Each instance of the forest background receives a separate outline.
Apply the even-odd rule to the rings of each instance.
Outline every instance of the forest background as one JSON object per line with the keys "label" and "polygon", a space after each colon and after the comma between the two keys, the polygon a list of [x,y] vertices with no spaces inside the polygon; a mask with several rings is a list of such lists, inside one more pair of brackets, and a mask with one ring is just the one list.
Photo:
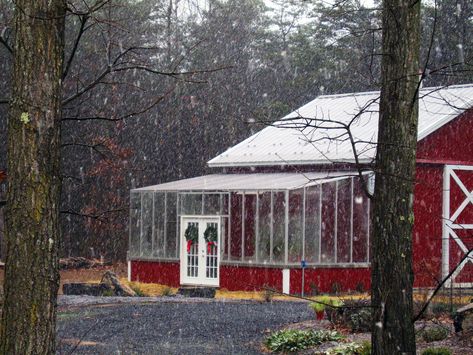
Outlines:
{"label": "forest background", "polygon": [[[111,0],[90,12],[94,2],[70,1],[76,12],[66,19],[66,74],[64,78],[62,137],[62,179],[61,224],[63,237],[61,256],[103,257],[109,260],[125,260],[128,244],[129,189],[211,173],[205,162],[260,129],[267,123],[279,118],[319,95],[374,90],[379,90],[381,33],[378,3],[367,9],[358,1],[349,0],[330,3],[321,1],[197,0]],[[472,82],[473,26],[473,3],[467,0],[441,0],[423,4],[422,15],[421,64],[426,68],[423,86],[439,86]],[[0,0],[0,165],[0,172],[6,170],[7,105],[3,104],[9,96],[11,68],[10,38],[13,6],[11,0]],[[0,201],[7,190],[4,183],[0,188]]]}

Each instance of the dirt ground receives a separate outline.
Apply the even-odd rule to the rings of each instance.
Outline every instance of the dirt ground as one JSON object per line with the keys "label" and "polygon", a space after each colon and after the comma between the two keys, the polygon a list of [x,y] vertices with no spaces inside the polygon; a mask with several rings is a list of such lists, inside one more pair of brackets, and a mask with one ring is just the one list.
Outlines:
{"label": "dirt ground", "polygon": [[[259,321],[265,324],[264,328],[258,330],[259,335],[255,337],[250,337],[252,345],[250,353],[259,353],[258,345],[262,340],[269,329],[274,330],[276,329],[289,328],[312,329],[321,327],[331,329],[331,324],[327,321],[320,323],[311,319],[313,315],[308,315],[305,310],[308,308],[304,302],[282,302],[288,304],[287,308],[302,312],[304,320],[298,322],[296,319],[291,319],[284,325],[285,320],[281,319],[274,323],[275,328],[269,326],[268,321],[274,321],[273,315],[266,314],[266,306],[257,306],[259,311],[251,310],[257,314],[261,312],[263,319],[253,315],[249,317],[253,321]],[[452,320],[447,316],[437,319],[433,319],[417,325],[420,327],[427,326],[434,323],[441,324],[450,329],[450,334],[448,338],[442,341],[427,343],[420,338],[417,345],[419,355],[427,348],[432,348],[445,347],[451,350],[453,355],[460,354],[473,354],[473,333],[454,334]],[[116,273],[121,280],[125,282],[127,275],[127,265],[123,263],[110,266],[96,267],[89,269],[82,269],[62,270],[60,273],[61,277],[60,281],[61,285],[59,292],[62,295],[62,285],[65,283],[78,282],[100,282],[102,276],[106,270],[110,270]],[[61,322],[65,327],[66,333],[73,329],[79,332],[86,331],[80,324],[70,323],[69,318],[77,320],[81,323],[90,316],[89,312],[99,306],[84,305],[83,306],[71,307],[60,307],[59,314],[59,319],[67,317],[67,322],[63,319]],[[230,292],[223,290],[218,290],[216,303],[226,301],[231,303],[248,302],[261,305],[264,297],[263,293],[259,292]],[[228,310],[236,306],[223,306],[223,308],[215,304],[213,305],[203,306],[223,316],[225,320],[219,318],[214,319],[225,323],[230,323],[230,328],[239,329],[242,324],[232,324],[231,318],[235,317],[235,312],[229,317],[223,315]],[[169,297],[165,303],[169,305],[164,307],[163,302],[156,302],[163,305],[149,308],[158,311],[153,315],[158,318],[167,313],[167,307],[183,307],[184,313],[195,312],[194,306],[189,305],[173,306],[175,302]],[[138,286],[144,293],[150,296],[158,296],[162,295],[163,285],[147,284],[131,283],[135,286]],[[336,329],[346,335],[346,342],[359,342],[371,339],[369,333],[351,333],[343,329]],[[231,336],[229,345],[230,349],[226,349],[227,351],[235,346],[241,350],[245,347],[244,336],[235,338]],[[146,300],[137,298],[136,303],[132,301],[129,305],[123,305],[123,308],[116,305],[117,308],[113,307],[115,311],[134,309],[132,307],[139,307]],[[123,344],[114,342],[110,344],[102,339],[97,343],[106,346],[100,350],[115,350],[120,349]],[[80,348],[85,353],[90,353],[84,349],[92,350],[91,349],[98,350],[93,346],[87,346],[87,340],[83,339]],[[206,348],[206,338],[208,341],[208,333],[202,339],[198,339],[200,346],[199,350],[211,350]],[[125,316],[120,319],[113,319],[113,322],[125,322],[120,326],[130,329],[127,317]],[[326,349],[323,348],[335,344],[324,344],[318,349],[311,349],[310,354],[321,353]],[[108,325],[107,318],[112,316],[106,312],[100,316],[104,317],[103,321]],[[68,348],[68,341],[75,342],[67,338],[62,340],[62,346]],[[274,297],[274,300],[294,300],[287,297]],[[140,336],[136,338],[132,337],[132,341],[139,344],[142,340]],[[3,268],[0,268],[0,281],[2,284],[4,275]],[[178,344],[173,344],[173,350],[179,353]],[[230,336],[224,332],[218,336],[225,338]],[[84,312],[89,315],[82,319],[80,315]],[[165,339],[166,346],[170,345],[170,339]],[[113,298],[108,298],[111,302],[110,306],[113,306]],[[152,331],[148,336],[152,337],[156,336]],[[114,332],[114,329],[108,329],[110,334]],[[173,328],[172,324],[167,324],[168,328]],[[177,331],[184,325],[179,324]],[[200,321],[196,319],[196,328]],[[167,329],[172,333],[176,329]],[[197,350],[190,345],[189,349]],[[173,295],[177,291],[172,288]],[[95,340],[91,340],[91,344],[95,344]],[[242,323],[247,322],[241,318]],[[212,307],[218,307],[214,311]],[[138,350],[139,346],[132,350]],[[446,301],[439,297],[439,300]],[[299,303],[301,306],[294,306]],[[282,307],[280,311],[287,307]],[[69,346],[74,346],[70,343]],[[69,315],[65,317],[64,314]],[[74,329],[77,327],[81,329]],[[192,337],[196,340],[195,336]]]}
{"label": "dirt ground", "polygon": [[[101,278],[106,270],[111,270],[116,273],[119,278],[127,278],[127,265],[124,263],[120,263],[109,266],[99,267],[95,267],[91,269],[81,269],[65,270],[61,270],[60,275],[60,285],[59,294],[62,294],[62,286],[64,283],[85,282],[100,282]],[[0,270],[0,285],[1,283],[3,286],[4,272],[3,266]]]}

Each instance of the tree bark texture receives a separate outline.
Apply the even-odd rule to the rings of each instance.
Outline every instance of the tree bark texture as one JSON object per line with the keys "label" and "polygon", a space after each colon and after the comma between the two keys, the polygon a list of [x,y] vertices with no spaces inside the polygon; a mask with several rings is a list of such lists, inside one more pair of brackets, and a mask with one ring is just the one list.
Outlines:
{"label": "tree bark texture", "polygon": [[62,73],[64,45],[65,2],[61,0],[16,0],[15,5],[15,33],[12,84],[12,95],[8,120],[8,185],[5,221],[6,253],[4,299],[0,333],[0,354],[53,354],[55,350],[55,323],[57,294],[59,283],[58,263],[60,178],[59,165]]}
{"label": "tree bark texture", "polygon": [[415,354],[415,341],[414,326],[412,322],[413,312],[412,296],[413,280],[412,255],[412,230],[414,221],[413,208],[413,194],[417,138],[419,71],[420,0],[383,0],[383,34],[382,47],[380,115],[376,164],[376,177],[372,223],[373,227],[372,242],[372,283],[373,325],[372,338],[374,354]]}

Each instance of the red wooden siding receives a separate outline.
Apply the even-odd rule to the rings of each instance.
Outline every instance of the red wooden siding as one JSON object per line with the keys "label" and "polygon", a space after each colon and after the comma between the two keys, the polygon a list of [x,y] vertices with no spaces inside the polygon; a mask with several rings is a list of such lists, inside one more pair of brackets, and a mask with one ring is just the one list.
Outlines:
{"label": "red wooden siding", "polygon": [[[330,267],[322,268],[309,268],[305,270],[305,293],[308,294],[316,290],[319,292],[331,292],[335,289],[346,291],[361,289],[368,290],[370,286],[370,272],[369,268],[342,268]],[[220,267],[220,288],[232,291],[243,290],[247,291],[262,290],[265,286],[282,291],[282,268],[277,268],[222,265]],[[131,277],[132,281],[138,281],[146,283],[160,283],[175,287],[179,287],[179,262],[163,262],[131,261]],[[297,293],[301,294],[301,269],[291,269],[290,276],[290,291],[292,294]]]}
{"label": "red wooden siding", "polygon": [[437,282],[441,275],[442,233],[442,186],[443,166],[430,166],[422,165],[417,167],[416,178],[414,208],[415,221],[413,235],[413,262],[415,278],[415,287],[423,287],[434,286]]}
{"label": "red wooden siding", "polygon": [[257,290],[261,290],[264,286],[274,288],[282,292],[282,273],[281,269],[272,268],[254,267],[241,266],[221,265],[220,268],[220,288],[232,291],[243,290],[248,291]]}
{"label": "red wooden siding", "polygon": [[[473,165],[473,130],[471,130],[473,117],[473,110],[470,110],[431,134],[418,143],[417,154],[418,165],[417,166],[414,207],[415,219],[413,238],[413,259],[416,287],[431,287],[436,286],[441,277],[442,241],[442,230],[443,176],[444,164]],[[451,182],[451,210],[454,211],[464,199],[464,195],[456,185]],[[453,267],[461,259],[462,255],[455,242],[451,241],[450,246],[450,262]],[[467,181],[469,191],[473,191],[473,173],[459,172],[458,174],[461,179]],[[459,218],[459,222],[463,221],[470,224],[473,222],[473,206],[470,207]],[[462,278],[470,277],[470,283],[473,279],[473,270],[466,268],[457,281],[462,281]],[[471,243],[469,247],[473,247],[473,239],[466,239]],[[460,232],[460,234],[469,233],[466,231]]]}
{"label": "red wooden siding", "polygon": [[[310,294],[315,290],[322,293],[332,293],[336,291],[349,291],[362,290],[366,291],[370,289],[370,268],[353,268],[321,267],[319,268],[309,268],[304,270],[304,290],[305,294]],[[302,286],[302,269],[291,269],[290,278],[290,294],[301,294]]]}
{"label": "red wooden siding", "polygon": [[180,270],[178,262],[142,261],[131,261],[131,280],[147,283],[158,283],[167,285],[173,287],[179,287],[180,283]]}
{"label": "red wooden siding", "polygon": [[455,164],[464,164],[466,165],[473,164],[473,138],[473,130],[471,129],[473,121],[473,109],[470,109],[447,124],[420,141],[417,146],[417,160],[435,161],[440,163]]}

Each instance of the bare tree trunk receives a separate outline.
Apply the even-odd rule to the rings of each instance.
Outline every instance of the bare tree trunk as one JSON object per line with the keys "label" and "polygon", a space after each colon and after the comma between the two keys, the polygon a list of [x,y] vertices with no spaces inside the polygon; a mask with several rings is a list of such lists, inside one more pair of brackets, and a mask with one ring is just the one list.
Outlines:
{"label": "bare tree trunk", "polygon": [[16,0],[15,23],[14,62],[12,81],[12,97],[10,105],[8,128],[8,185],[5,234],[7,243],[4,290],[5,294],[0,335],[0,354],[53,354],[55,350],[55,326],[56,304],[59,281],[57,252],[59,240],[59,200],[60,194],[59,159],[62,75],[64,43],[65,2],[61,0]]}
{"label": "bare tree trunk", "polygon": [[413,182],[415,174],[415,158],[416,154],[418,109],[417,97],[419,82],[418,74],[419,64],[420,0],[383,0],[383,55],[381,67],[382,77],[378,142],[376,161],[376,180],[374,197],[372,253],[372,299],[374,310],[372,338],[374,354],[414,354],[416,349],[413,319],[412,289],[413,285],[412,252],[413,202]]}

